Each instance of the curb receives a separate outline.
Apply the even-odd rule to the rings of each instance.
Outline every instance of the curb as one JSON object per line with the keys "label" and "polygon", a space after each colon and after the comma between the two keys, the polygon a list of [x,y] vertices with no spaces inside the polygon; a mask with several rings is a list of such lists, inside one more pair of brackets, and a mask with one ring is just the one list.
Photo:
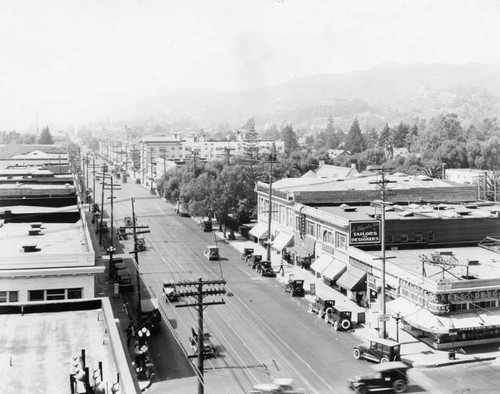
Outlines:
{"label": "curb", "polygon": [[401,360],[406,363],[412,365],[413,368],[432,368],[441,367],[460,364],[464,364],[482,361],[491,361],[496,359],[498,357],[489,356],[491,357],[477,357],[466,359],[441,362],[429,363],[419,362],[413,361],[410,359],[402,357]]}

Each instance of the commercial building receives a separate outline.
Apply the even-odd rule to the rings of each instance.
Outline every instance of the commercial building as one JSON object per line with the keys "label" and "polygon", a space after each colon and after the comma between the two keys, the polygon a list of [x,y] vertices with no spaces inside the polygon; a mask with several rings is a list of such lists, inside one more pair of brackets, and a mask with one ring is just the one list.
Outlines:
{"label": "commercial building", "polygon": [[[269,207],[269,184],[259,183],[255,187],[258,195],[258,223],[250,233],[262,242],[269,242],[289,263],[300,264],[312,270],[316,276],[360,305],[378,309],[382,301],[382,273],[385,269],[387,304],[394,313],[400,312],[403,323],[432,337],[432,345],[439,349],[458,345],[497,341],[500,327],[499,307],[500,272],[491,261],[497,261],[498,251],[495,247],[484,248],[484,244],[495,245],[500,242],[500,206],[495,203],[477,201],[477,187],[469,185],[460,185],[444,180],[437,180],[421,176],[416,177],[399,174],[383,176],[374,172],[348,178],[317,178],[309,176],[297,179],[284,179],[271,184],[272,203]],[[382,230],[384,235],[387,259],[381,254]],[[267,233],[271,218],[271,234]],[[468,266],[470,273],[464,272]]]}

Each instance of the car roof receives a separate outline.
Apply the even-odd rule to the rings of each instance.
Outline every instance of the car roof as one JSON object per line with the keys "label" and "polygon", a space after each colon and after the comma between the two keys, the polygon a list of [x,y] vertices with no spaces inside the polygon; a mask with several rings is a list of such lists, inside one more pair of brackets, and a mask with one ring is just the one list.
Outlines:
{"label": "car roof", "polygon": [[294,381],[293,379],[287,378],[276,378],[273,382],[274,384],[282,386],[291,386]]}
{"label": "car roof", "polygon": [[369,338],[369,341],[372,342],[372,341],[388,346],[393,346],[400,345],[400,343],[389,339],[386,339],[374,337],[373,338]]}
{"label": "car roof", "polygon": [[392,361],[394,362],[389,362],[378,364],[373,366],[373,369],[378,372],[382,372],[384,371],[396,369],[401,370],[406,370],[411,368],[411,366],[401,361]]}

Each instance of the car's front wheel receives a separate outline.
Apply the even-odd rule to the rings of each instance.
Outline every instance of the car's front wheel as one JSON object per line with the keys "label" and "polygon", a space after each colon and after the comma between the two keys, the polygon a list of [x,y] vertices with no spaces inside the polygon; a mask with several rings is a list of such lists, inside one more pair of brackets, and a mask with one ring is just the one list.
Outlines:
{"label": "car's front wheel", "polygon": [[353,351],[353,355],[355,359],[360,359],[361,355],[361,353],[359,349],[357,348],[356,347]]}
{"label": "car's front wheel", "polygon": [[368,393],[368,389],[367,386],[363,385],[361,385],[356,388],[356,392],[360,394],[364,394]]}
{"label": "car's front wheel", "polygon": [[389,358],[387,357],[382,357],[380,361],[380,363],[385,363],[389,362]]}
{"label": "car's front wheel", "polygon": [[395,393],[402,393],[406,391],[407,385],[405,381],[403,380],[398,380],[393,383],[393,389]]}

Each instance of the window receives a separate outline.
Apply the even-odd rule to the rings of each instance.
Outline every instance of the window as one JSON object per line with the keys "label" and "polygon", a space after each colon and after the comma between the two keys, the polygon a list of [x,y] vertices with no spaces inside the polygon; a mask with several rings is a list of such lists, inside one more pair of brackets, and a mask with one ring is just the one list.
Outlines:
{"label": "window", "polygon": [[314,236],[314,223],[310,221],[307,221],[306,230],[306,234],[309,235]]}
{"label": "window", "polygon": [[81,299],[82,297],[83,289],[81,288],[73,288],[67,290],[68,297],[66,298],[71,299]]}
{"label": "window", "polygon": [[429,241],[434,241],[434,234],[433,232],[429,232]]}
{"label": "window", "polygon": [[0,291],[0,303],[5,303],[7,302],[7,298],[8,292],[4,291]]}
{"label": "window", "polygon": [[322,225],[318,224],[316,226],[316,234],[319,239],[321,232],[321,226]]}
{"label": "window", "polygon": [[459,303],[457,304],[451,304],[451,311],[458,311],[467,310],[468,308],[467,309],[468,304],[466,303]]}
{"label": "window", "polygon": [[45,294],[44,290],[30,290],[28,293],[28,300],[31,301],[44,301],[45,299]]}
{"label": "window", "polygon": [[496,307],[496,301],[484,301],[480,302],[472,303],[472,309],[476,309],[489,308]]}
{"label": "window", "polygon": [[395,235],[392,234],[388,235],[387,243],[394,243],[394,236]]}
{"label": "window", "polygon": [[408,234],[404,233],[402,233],[401,236],[401,242],[408,242]]}
{"label": "window", "polygon": [[423,234],[420,232],[416,232],[415,235],[415,241],[418,242],[422,242],[423,240]]}
{"label": "window", "polygon": [[346,249],[347,245],[346,244],[346,235],[338,232],[336,232],[335,235],[335,247],[341,249]]}
{"label": "window", "polygon": [[323,242],[333,244],[333,235],[332,231],[326,230],[323,233]]}
{"label": "window", "polygon": [[64,289],[50,289],[46,291],[46,298],[48,301],[51,300],[64,300],[66,297],[66,290]]}
{"label": "window", "polygon": [[18,291],[12,291],[8,292],[9,294],[9,302],[18,302]]}
{"label": "window", "polygon": [[295,216],[295,230],[300,232],[300,218],[299,216]]}

